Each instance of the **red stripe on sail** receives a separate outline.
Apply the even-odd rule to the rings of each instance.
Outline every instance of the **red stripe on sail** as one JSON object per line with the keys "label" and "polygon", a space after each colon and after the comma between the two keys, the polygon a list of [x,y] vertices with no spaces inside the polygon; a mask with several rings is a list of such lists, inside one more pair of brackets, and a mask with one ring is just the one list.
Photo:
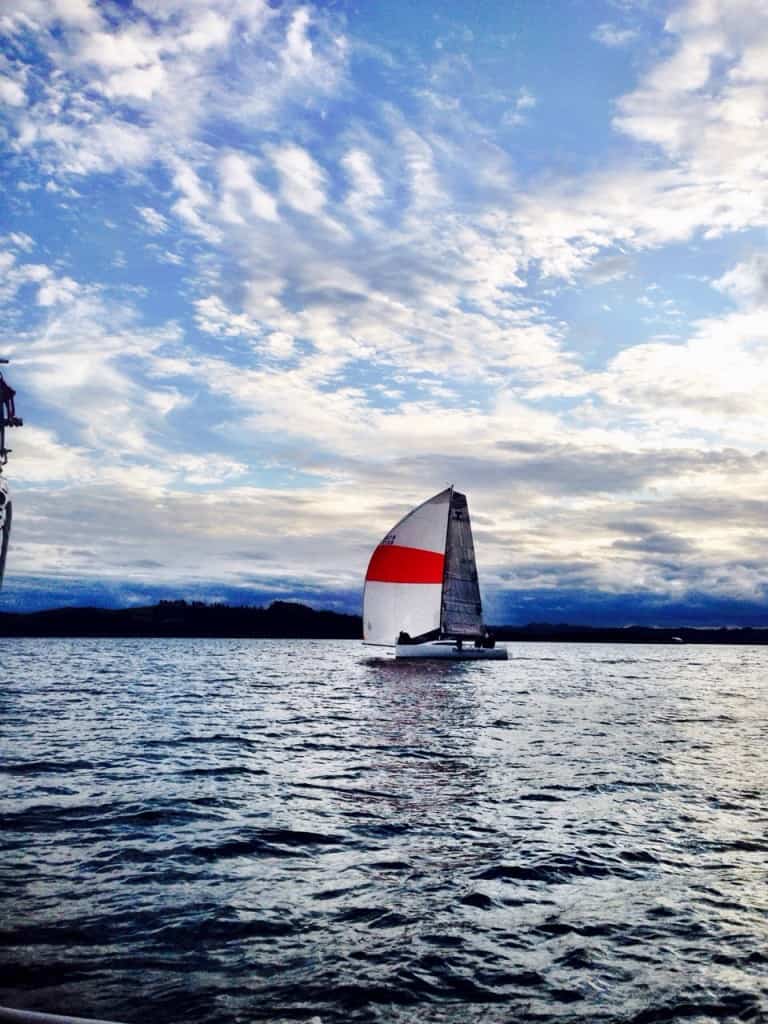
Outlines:
{"label": "red stripe on sail", "polygon": [[366,576],[366,581],[373,581],[394,583],[441,584],[443,580],[444,556],[440,553],[416,548],[394,545],[380,545],[375,550],[369,564]]}

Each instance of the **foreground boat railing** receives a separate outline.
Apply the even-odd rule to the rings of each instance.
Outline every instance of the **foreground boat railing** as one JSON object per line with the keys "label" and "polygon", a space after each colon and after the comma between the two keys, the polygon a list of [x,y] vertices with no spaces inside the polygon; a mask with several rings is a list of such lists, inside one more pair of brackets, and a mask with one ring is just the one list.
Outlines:
{"label": "foreground boat railing", "polygon": [[24,1010],[18,1010],[4,1007],[0,1007],[0,1023],[5,1024],[116,1024],[116,1022],[111,1022],[89,1018],[67,1016]]}

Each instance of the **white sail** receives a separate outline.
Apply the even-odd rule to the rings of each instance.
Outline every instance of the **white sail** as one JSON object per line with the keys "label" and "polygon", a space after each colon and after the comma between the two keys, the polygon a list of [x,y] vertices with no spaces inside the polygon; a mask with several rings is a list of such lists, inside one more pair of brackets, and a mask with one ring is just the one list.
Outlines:
{"label": "white sail", "polygon": [[449,507],[453,490],[448,488],[417,507],[392,528],[375,550],[371,558],[366,575],[363,603],[363,632],[366,643],[393,646],[402,631],[414,638],[438,631],[441,626],[442,598]]}

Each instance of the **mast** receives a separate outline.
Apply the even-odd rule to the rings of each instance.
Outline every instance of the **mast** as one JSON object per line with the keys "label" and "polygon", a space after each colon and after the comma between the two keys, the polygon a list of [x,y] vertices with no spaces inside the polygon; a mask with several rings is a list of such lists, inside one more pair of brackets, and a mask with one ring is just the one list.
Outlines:
{"label": "mast", "polygon": [[448,550],[450,541],[451,519],[454,495],[454,485],[450,484],[448,490],[449,494],[448,509],[448,513],[446,522],[443,569],[441,591],[440,620],[440,636],[444,635],[445,631],[445,626],[446,610],[445,605],[446,579],[448,568]]}

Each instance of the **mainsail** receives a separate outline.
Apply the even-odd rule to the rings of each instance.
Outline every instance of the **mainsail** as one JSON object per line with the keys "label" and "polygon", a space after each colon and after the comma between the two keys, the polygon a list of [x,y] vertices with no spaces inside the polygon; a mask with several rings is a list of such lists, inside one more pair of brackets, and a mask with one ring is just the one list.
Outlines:
{"label": "mainsail", "polygon": [[393,646],[402,632],[413,639],[439,636],[478,636],[482,634],[482,614],[473,543],[466,496],[449,487],[417,507],[394,526],[374,551],[367,569],[363,602],[363,631],[365,643]]}
{"label": "mainsail", "polygon": [[467,499],[463,493],[453,491],[451,499],[447,536],[446,559],[443,589],[443,607],[441,621],[441,629],[444,634],[454,636],[477,636],[483,634],[481,600]]}

